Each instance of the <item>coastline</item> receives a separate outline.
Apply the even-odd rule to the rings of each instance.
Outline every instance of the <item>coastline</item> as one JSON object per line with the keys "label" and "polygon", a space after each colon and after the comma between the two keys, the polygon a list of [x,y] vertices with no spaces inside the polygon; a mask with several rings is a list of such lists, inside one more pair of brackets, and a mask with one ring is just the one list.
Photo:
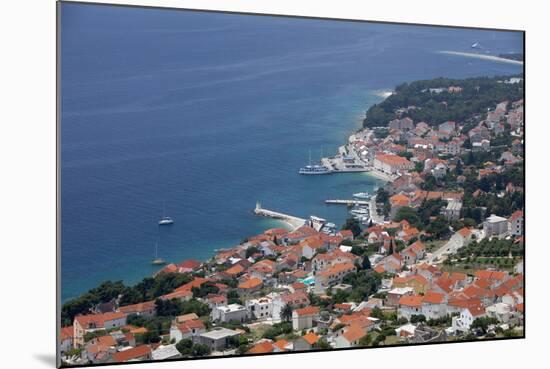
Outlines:
{"label": "coastline", "polygon": [[523,65],[524,63],[520,61],[499,57],[498,56],[481,54],[464,52],[450,51],[439,51],[438,53],[442,54],[459,56],[472,58],[491,61],[506,63],[518,65]]}
{"label": "coastline", "polygon": [[378,179],[388,182],[393,182],[393,180],[395,180],[385,173],[381,172],[377,170],[374,169],[366,173]]}

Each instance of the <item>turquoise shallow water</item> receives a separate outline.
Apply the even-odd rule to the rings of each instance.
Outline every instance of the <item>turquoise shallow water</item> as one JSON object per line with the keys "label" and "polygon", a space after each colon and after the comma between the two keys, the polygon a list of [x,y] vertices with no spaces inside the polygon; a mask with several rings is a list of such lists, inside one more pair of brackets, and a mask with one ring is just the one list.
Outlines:
{"label": "turquoise shallow water", "polygon": [[[279,224],[272,220],[255,217],[251,212],[258,200],[266,207],[300,216],[318,215],[342,225],[347,215],[343,207],[323,205],[328,197],[348,197],[351,193],[377,188],[378,181],[364,174],[307,177],[296,174],[298,168],[306,163],[310,149],[314,157],[333,153],[359,125],[361,116],[370,105],[381,100],[378,93],[405,81],[442,76],[457,77],[519,73],[520,66],[439,54],[439,50],[468,51],[474,40],[488,46],[493,53],[522,51],[522,34],[503,32],[324,21],[70,4],[62,4],[62,105],[61,116],[62,300],[73,297],[107,279],[122,279],[131,284],[156,271],[150,262],[158,238],[160,256],[174,262],[189,258],[207,259],[217,249],[234,245],[244,238]],[[158,229],[156,223],[163,211],[163,203],[176,224]]]}

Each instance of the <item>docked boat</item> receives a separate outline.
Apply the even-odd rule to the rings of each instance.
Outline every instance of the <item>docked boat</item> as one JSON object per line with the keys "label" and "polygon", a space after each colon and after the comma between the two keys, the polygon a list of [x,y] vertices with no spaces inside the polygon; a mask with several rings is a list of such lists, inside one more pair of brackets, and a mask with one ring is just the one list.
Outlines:
{"label": "docked boat", "polygon": [[311,164],[311,153],[310,151],[309,158],[309,165],[306,166],[299,169],[299,174],[304,175],[319,175],[328,174],[332,173],[332,170],[321,164]]}
{"label": "docked boat", "polygon": [[322,165],[308,165],[299,169],[299,174],[306,175],[315,175],[330,174],[332,171],[328,168]]}
{"label": "docked boat", "polygon": [[363,199],[370,199],[370,195],[366,192],[361,192],[357,193],[354,193],[353,196],[354,198]]}
{"label": "docked boat", "polygon": [[356,207],[351,210],[350,209],[350,213],[355,214],[353,215],[365,216],[369,215],[369,209],[365,207]]}

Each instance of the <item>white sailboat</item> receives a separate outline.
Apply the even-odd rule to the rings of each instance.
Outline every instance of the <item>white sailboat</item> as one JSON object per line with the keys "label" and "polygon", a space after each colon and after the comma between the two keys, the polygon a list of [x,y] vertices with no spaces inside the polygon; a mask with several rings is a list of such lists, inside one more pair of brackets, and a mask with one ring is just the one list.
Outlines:
{"label": "white sailboat", "polygon": [[161,219],[159,220],[158,224],[161,225],[170,225],[174,223],[174,221],[171,217],[167,216],[166,215],[165,209],[165,205],[163,205],[163,215]]}
{"label": "white sailboat", "polygon": [[158,257],[158,240],[155,245],[155,257],[152,261],[151,263],[154,265],[161,265],[166,264],[166,261],[163,259]]}

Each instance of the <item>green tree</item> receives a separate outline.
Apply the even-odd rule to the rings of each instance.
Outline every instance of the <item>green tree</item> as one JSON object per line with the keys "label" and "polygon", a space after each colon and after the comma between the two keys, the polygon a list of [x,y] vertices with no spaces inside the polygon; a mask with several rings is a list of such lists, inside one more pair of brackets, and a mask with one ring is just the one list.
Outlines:
{"label": "green tree", "polygon": [[176,348],[183,356],[187,356],[191,355],[192,351],[193,342],[189,339],[182,339],[176,344]]}
{"label": "green tree", "polygon": [[410,319],[410,322],[413,323],[417,323],[426,322],[426,316],[422,314],[418,314],[420,315],[412,315]]}
{"label": "green tree", "polygon": [[362,269],[366,270],[371,269],[371,263],[369,259],[368,255],[365,255],[362,260]]}
{"label": "green tree", "polygon": [[256,253],[259,253],[260,251],[257,247],[253,246],[252,246],[248,248],[247,247],[245,255],[247,259],[251,256]]}
{"label": "green tree", "polygon": [[370,334],[368,334],[359,339],[359,345],[362,346],[369,346],[371,344],[372,340],[372,338]]}
{"label": "green tree", "polygon": [[211,351],[209,347],[209,346],[202,344],[194,344],[192,347],[192,356],[197,357],[201,357],[209,355]]}
{"label": "green tree", "polygon": [[347,218],[346,222],[342,228],[344,230],[349,230],[353,232],[354,237],[356,237],[360,235],[362,231],[360,224],[358,220],[354,218]]}
{"label": "green tree", "polygon": [[285,304],[281,312],[281,316],[283,320],[283,321],[287,322],[291,321],[293,312],[292,308],[289,304]]}

